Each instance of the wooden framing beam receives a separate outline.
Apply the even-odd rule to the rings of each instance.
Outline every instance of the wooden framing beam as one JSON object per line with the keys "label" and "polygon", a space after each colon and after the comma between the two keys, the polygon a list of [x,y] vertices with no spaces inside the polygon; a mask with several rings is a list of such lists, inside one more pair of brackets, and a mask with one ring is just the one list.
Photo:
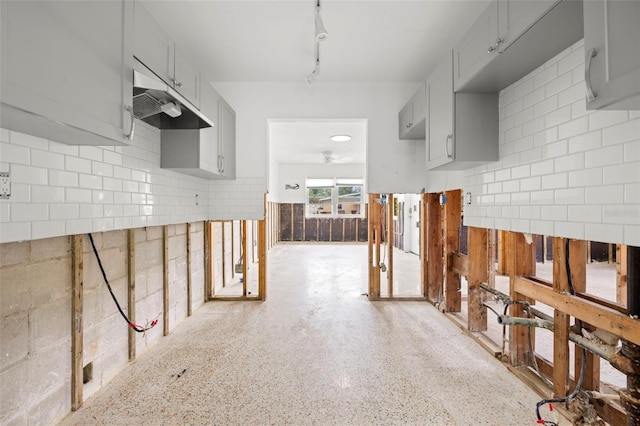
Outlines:
{"label": "wooden framing beam", "polygon": [[262,301],[266,300],[266,288],[267,266],[267,243],[266,220],[260,220],[258,224],[258,290],[259,296]]}
{"label": "wooden framing beam", "polygon": [[247,270],[248,272],[247,251],[247,221],[242,219],[241,224],[241,242],[240,240],[241,247],[241,251],[242,271],[242,285],[243,291],[242,296],[245,297],[247,296],[247,285],[248,277]]}
{"label": "wooden framing beam", "polygon": [[487,264],[487,269],[489,273],[487,281],[488,287],[495,288],[496,262],[497,235],[497,231],[493,229],[488,231]]}
{"label": "wooden framing beam", "polygon": [[163,228],[163,335],[166,336],[169,334],[169,240],[169,235],[168,225],[164,225]]}
{"label": "wooden framing beam", "polygon": [[443,255],[443,248],[442,209],[439,203],[439,194],[435,193],[430,193],[426,195],[427,203],[427,219],[426,223],[427,245],[427,292],[426,297],[433,302],[436,302],[440,297],[443,291],[443,272],[444,268]]}
{"label": "wooden framing beam", "polygon": [[72,273],[71,328],[72,329],[71,336],[71,408],[74,412],[83,406],[83,265],[83,235],[73,235],[71,241],[72,257],[71,261]]}
{"label": "wooden framing beam", "polygon": [[581,319],[597,328],[601,328],[635,344],[640,346],[640,321],[629,317],[613,309],[580,297],[557,292],[545,285],[522,277],[517,277],[515,281],[515,291],[526,296],[539,301],[574,317]]}
{"label": "wooden framing beam", "polygon": [[[531,276],[535,275],[535,243],[532,241],[530,245],[526,240],[524,234],[515,232],[507,232],[505,240],[505,251],[508,255],[507,259],[508,261],[507,268],[510,278],[510,298],[514,301],[520,301],[534,303],[534,301],[526,298],[515,289],[515,281],[518,276]],[[534,329],[529,330],[525,327],[521,326],[509,326],[509,353],[511,365],[516,366],[526,365],[530,358],[529,339],[529,333],[535,333]],[[514,317],[524,317],[524,304],[517,303],[510,306],[510,315]],[[531,339],[535,342],[534,335]]]}
{"label": "wooden framing beam", "polygon": [[380,270],[379,266],[380,252],[380,229],[381,225],[380,210],[380,204],[375,201],[380,199],[379,194],[369,194],[368,206],[369,210],[368,221],[369,221],[368,232],[368,252],[369,274],[368,279],[369,283],[368,296],[369,300],[379,300],[380,296]]}
{"label": "wooden framing beam", "polygon": [[[127,267],[128,279],[128,306],[127,311],[130,322],[135,324],[136,318],[135,288],[136,286],[136,270],[135,266],[136,260],[136,252],[135,229],[129,229],[127,232],[127,239],[128,261]],[[128,326],[128,358],[130,362],[136,358],[136,333],[134,329]]]}
{"label": "wooden framing beam", "polygon": [[419,244],[420,273],[421,285],[421,296],[426,298],[428,295],[428,260],[427,256],[428,250],[428,234],[427,230],[428,216],[428,201],[427,194],[423,193],[420,196],[420,213]]}
{"label": "wooden framing beam", "polygon": [[625,307],[627,306],[627,246],[619,244],[616,247],[616,302]]}
{"label": "wooden framing beam", "polygon": [[471,331],[487,331],[487,308],[483,306],[487,293],[479,287],[480,283],[488,282],[489,274],[487,257],[489,256],[489,230],[475,227],[468,227],[468,272],[467,276],[468,284],[468,329]]}
{"label": "wooden framing beam", "polygon": [[388,297],[393,297],[394,284],[393,281],[393,259],[394,243],[393,220],[393,194],[387,194],[386,215],[386,231],[387,257],[387,262],[386,266],[387,270],[387,285]]}
{"label": "wooden framing beam", "polygon": [[[460,238],[461,216],[461,190],[454,190],[450,191],[446,191],[445,216],[445,239],[447,258],[454,253],[458,253],[460,246],[459,242]],[[455,272],[450,268],[447,267],[445,285],[445,310],[448,312],[461,312],[461,282],[460,275]]]}
{"label": "wooden framing beam", "polygon": [[470,257],[462,253],[455,252],[457,253],[450,253],[447,260],[448,269],[454,272],[460,276],[467,276],[469,272]]}
{"label": "wooden framing beam", "polygon": [[204,288],[205,301],[209,301],[213,298],[214,280],[213,251],[213,222],[207,220],[204,224],[204,240],[205,262],[205,290]]}
{"label": "wooden framing beam", "polygon": [[507,231],[499,230],[498,233],[498,239],[497,243],[498,247],[498,257],[497,268],[496,273],[502,275],[508,275],[507,264],[508,255],[507,254],[507,245],[508,235]]}
{"label": "wooden framing beam", "polygon": [[191,238],[191,223],[186,222],[186,254],[187,292],[187,315],[190,316],[192,315],[192,276],[191,253],[192,249]]}
{"label": "wooden framing beam", "polygon": [[[570,316],[561,310],[554,308],[553,359],[553,387],[555,397],[562,397],[567,396],[569,380],[569,342]],[[565,239],[557,237],[553,239],[553,291],[557,293],[569,292],[569,288],[565,265],[566,260]]]}

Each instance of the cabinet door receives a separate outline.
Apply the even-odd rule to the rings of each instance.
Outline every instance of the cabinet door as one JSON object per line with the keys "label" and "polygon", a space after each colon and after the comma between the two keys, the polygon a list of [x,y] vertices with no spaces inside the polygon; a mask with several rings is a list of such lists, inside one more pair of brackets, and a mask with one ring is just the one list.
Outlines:
{"label": "cabinet door", "polygon": [[399,139],[404,139],[411,128],[413,117],[413,104],[410,100],[405,106],[399,113]]}
{"label": "cabinet door", "polygon": [[130,132],[133,121],[126,108],[131,106],[132,78],[128,41],[125,37],[126,25],[132,25],[130,3],[121,1],[77,1],[71,2],[55,1],[13,1],[1,3],[2,11],[2,65],[0,94],[3,105],[2,126],[65,143],[108,145],[129,143],[124,133]]}
{"label": "cabinet door", "polygon": [[135,13],[134,56],[148,68],[164,81],[171,85],[174,74],[174,43],[146,9],[139,2],[135,2]]}
{"label": "cabinet door", "polygon": [[445,59],[427,81],[428,93],[428,108],[429,116],[427,156],[427,168],[431,169],[453,161],[455,157],[455,136],[453,132],[454,97],[453,93],[452,70],[452,59],[450,55]]}
{"label": "cabinet door", "polygon": [[219,101],[220,114],[219,123],[220,127],[219,132],[219,142],[221,161],[221,165],[220,170],[223,177],[231,179],[235,179],[236,173],[236,161],[235,157],[236,145],[236,119],[234,111],[221,97]]}
{"label": "cabinet door", "polygon": [[496,42],[498,38],[498,19],[497,2],[493,1],[489,5],[465,34],[461,40],[454,48],[454,56],[455,68],[454,83],[456,90],[478,73],[482,68],[494,58],[497,54]]}
{"label": "cabinet door", "polygon": [[209,85],[207,84],[202,87],[201,108],[202,113],[214,122],[214,127],[203,129],[204,133],[201,143],[200,154],[200,161],[201,167],[216,174],[220,173],[221,162],[220,158],[219,137],[219,121],[218,117],[219,113],[219,94]]}
{"label": "cabinet door", "polygon": [[536,23],[539,19],[559,2],[559,0],[498,0],[498,9],[499,39],[498,48],[500,52],[504,51],[527,30]]}
{"label": "cabinet door", "polygon": [[174,88],[197,108],[200,109],[200,74],[193,68],[182,54],[181,50],[176,47],[174,51],[175,55],[174,63],[175,69],[173,84],[174,82]]}
{"label": "cabinet door", "polygon": [[585,81],[587,89],[587,109],[597,109],[602,108],[636,110],[640,109],[640,2],[619,0],[591,0],[584,2],[585,64]]}

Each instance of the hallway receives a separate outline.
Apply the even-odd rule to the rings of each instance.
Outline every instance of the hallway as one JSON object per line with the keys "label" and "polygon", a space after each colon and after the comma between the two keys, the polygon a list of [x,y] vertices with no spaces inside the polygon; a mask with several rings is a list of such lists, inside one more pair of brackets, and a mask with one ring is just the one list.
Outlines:
{"label": "hallway", "polygon": [[110,383],[61,423],[65,425],[176,425],[180,424],[257,425],[373,425],[530,425],[535,423],[534,405],[540,398],[432,306],[423,302],[370,302],[362,295],[367,279],[367,246],[363,244],[328,245],[316,244],[279,244],[269,251],[267,302],[208,302],[197,310],[160,344],[153,347],[128,366]]}

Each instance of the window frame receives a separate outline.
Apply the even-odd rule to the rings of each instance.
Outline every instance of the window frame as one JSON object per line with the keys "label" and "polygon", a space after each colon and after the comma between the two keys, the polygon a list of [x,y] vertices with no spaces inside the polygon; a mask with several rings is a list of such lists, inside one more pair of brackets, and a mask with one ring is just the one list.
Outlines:
{"label": "window frame", "polygon": [[[365,218],[365,188],[364,179],[358,178],[347,179],[335,178],[307,178],[305,181],[305,218],[329,218],[333,219],[340,218]],[[312,212],[313,203],[310,203],[309,191],[315,188],[331,189],[331,209],[330,213],[316,213]],[[349,194],[344,194],[340,195],[340,188],[347,188],[349,187],[359,187],[359,202],[355,203],[348,203],[340,199],[343,196]],[[340,213],[339,206],[344,207],[345,204],[357,205],[359,213]]]}

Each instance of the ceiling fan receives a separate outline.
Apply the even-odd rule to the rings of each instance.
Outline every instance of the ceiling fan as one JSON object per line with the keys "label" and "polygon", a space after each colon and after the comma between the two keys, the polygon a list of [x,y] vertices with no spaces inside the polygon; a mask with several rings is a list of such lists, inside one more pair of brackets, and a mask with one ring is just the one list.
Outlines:
{"label": "ceiling fan", "polygon": [[351,157],[345,157],[339,158],[331,151],[322,151],[322,155],[324,160],[324,164],[329,165],[327,164],[349,163],[354,161]]}

